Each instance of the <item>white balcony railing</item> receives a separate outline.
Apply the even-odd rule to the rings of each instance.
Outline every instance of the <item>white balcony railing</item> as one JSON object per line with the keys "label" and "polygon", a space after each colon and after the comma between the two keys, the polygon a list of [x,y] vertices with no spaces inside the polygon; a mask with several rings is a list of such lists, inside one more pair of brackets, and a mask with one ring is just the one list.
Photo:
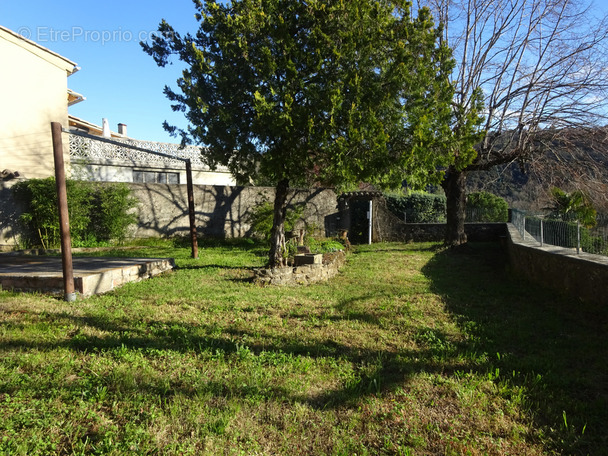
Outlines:
{"label": "white balcony railing", "polygon": [[[203,148],[195,146],[187,146],[183,147],[178,144],[165,143],[130,139],[121,139],[113,138],[109,140],[79,133],[69,133],[70,159],[93,161],[122,161],[132,163],[147,163],[151,166],[161,165],[166,166],[172,165],[182,167],[185,160],[190,159],[193,166],[206,168],[201,152]],[[218,167],[218,171],[224,170]]]}

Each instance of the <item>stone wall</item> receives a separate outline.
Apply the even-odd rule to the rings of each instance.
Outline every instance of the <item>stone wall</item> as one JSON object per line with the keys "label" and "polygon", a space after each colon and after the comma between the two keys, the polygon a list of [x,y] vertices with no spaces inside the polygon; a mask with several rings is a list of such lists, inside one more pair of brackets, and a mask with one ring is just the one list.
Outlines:
{"label": "stone wall", "polygon": [[312,283],[326,281],[338,274],[340,267],[345,263],[346,257],[345,252],[337,252],[324,255],[322,264],[309,264],[292,267],[288,267],[269,269],[256,269],[254,282],[261,285],[304,285]]}
{"label": "stone wall", "polygon": [[[445,238],[446,224],[435,223],[433,224],[405,224],[401,232],[406,241],[421,242],[442,242]],[[497,241],[506,236],[506,223],[465,223],[465,231],[468,241],[475,242],[492,242]]]}
{"label": "stone wall", "polygon": [[12,180],[10,181],[0,181],[0,251],[5,250],[9,250],[16,247],[18,243],[19,234],[17,229],[19,217],[23,211],[14,200],[11,188],[18,180]]}
{"label": "stone wall", "polygon": [[[375,242],[440,242],[445,239],[446,223],[422,223],[418,224],[410,223],[406,223],[397,217],[386,208],[382,201],[376,202],[376,217],[374,221],[374,233],[373,238]],[[476,242],[489,242],[498,241],[507,235],[506,223],[465,223],[465,232],[469,241]]]}
{"label": "stone wall", "polygon": [[546,245],[540,246],[537,242],[524,239],[513,225],[509,224],[507,241],[510,264],[513,270],[527,279],[584,301],[600,304],[608,304],[608,257],[583,253],[577,254],[575,249],[570,249]]}
{"label": "stone wall", "polygon": [[[251,228],[247,221],[247,216],[255,205],[265,200],[274,201],[274,187],[251,187],[194,185],[194,191],[196,224],[198,235],[225,238],[243,237],[251,234]],[[140,201],[136,209],[138,222],[131,227],[129,236],[135,238],[185,236],[189,233],[188,205],[186,185],[128,183],[134,196]],[[347,213],[338,211],[337,195],[330,189],[295,189],[290,191],[288,204],[306,203],[302,218],[295,228],[315,228],[319,235],[334,236],[351,219]],[[409,242],[440,241],[444,239],[445,224],[406,224],[387,209],[382,198],[374,198],[373,242]],[[22,210],[14,203],[10,187],[6,182],[0,189],[0,249],[16,248],[17,244],[16,222]],[[490,241],[506,235],[505,224],[466,224],[465,228],[470,241]]]}
{"label": "stone wall", "polygon": [[[225,238],[249,236],[251,228],[247,221],[247,216],[255,205],[265,200],[274,201],[274,187],[205,186],[194,186],[195,212],[198,235]],[[138,222],[130,228],[129,237],[135,238],[180,236],[189,234],[189,225],[187,191],[186,185],[154,184],[143,184],[129,183],[133,196],[140,201],[136,209]],[[306,203],[306,207],[298,228],[314,228],[326,235],[335,235],[337,231],[337,201],[335,193],[330,189],[294,189],[289,192],[288,204]],[[23,210],[15,203],[9,183],[3,182],[0,188],[0,250],[15,249],[18,244],[17,220]]]}
{"label": "stone wall", "polygon": [[[195,214],[198,235],[226,238],[243,237],[249,235],[251,227],[247,222],[247,216],[255,205],[265,200],[274,201],[274,187],[201,186],[194,186]],[[148,184],[128,184],[134,195],[140,202],[138,209],[138,222],[131,232],[131,237],[148,237],[188,235],[189,228],[187,190],[185,185]],[[300,226],[316,227],[327,234],[335,233],[336,227],[332,226],[332,216],[337,210],[336,194],[330,189],[294,189],[289,192],[288,204],[306,203]]]}

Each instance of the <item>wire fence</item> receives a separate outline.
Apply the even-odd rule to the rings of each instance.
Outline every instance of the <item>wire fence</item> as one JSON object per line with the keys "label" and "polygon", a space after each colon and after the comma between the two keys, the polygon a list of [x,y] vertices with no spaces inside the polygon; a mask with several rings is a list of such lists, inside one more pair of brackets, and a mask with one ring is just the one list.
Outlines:
{"label": "wire fence", "polygon": [[571,249],[577,253],[583,252],[608,256],[608,216],[597,216],[595,227],[589,228],[582,225],[577,221],[566,221],[553,219],[542,213],[534,213],[513,209],[511,213],[511,221],[525,240],[532,240],[537,242],[542,246],[546,244]]}

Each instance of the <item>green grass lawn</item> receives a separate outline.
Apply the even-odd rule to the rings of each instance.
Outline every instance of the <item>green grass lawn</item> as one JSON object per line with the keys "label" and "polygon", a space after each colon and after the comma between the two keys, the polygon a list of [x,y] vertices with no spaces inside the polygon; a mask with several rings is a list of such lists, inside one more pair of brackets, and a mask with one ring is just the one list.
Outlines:
{"label": "green grass lawn", "polygon": [[339,276],[328,283],[304,287],[264,288],[250,283],[251,269],[264,265],[266,251],[254,243],[242,242],[201,244],[199,260],[189,259],[190,249],[166,243],[137,250],[122,251],[122,255],[176,257],[177,270],[143,282],[129,284],[109,294],[69,303],[49,297],[0,291],[0,454],[47,455],[55,454],[357,455],[473,455],[608,454],[608,322],[606,309],[593,308],[522,282],[508,274],[503,253],[496,244],[474,245],[455,254],[432,244],[380,244],[356,248]]}

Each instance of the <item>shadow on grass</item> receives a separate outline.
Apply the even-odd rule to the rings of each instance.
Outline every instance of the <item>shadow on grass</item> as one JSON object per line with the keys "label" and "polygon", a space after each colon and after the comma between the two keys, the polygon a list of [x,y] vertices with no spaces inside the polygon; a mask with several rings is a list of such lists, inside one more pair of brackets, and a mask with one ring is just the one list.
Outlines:
{"label": "shadow on grass", "polygon": [[[257,385],[228,379],[222,382],[211,379],[195,384],[175,378],[170,381],[160,375],[140,378],[127,388],[152,392],[160,396],[203,394],[239,397],[273,397],[287,403],[300,402],[320,410],[358,405],[362,398],[399,389],[418,373],[453,375],[469,372],[492,378],[499,391],[509,399],[520,390],[524,396],[518,405],[543,432],[548,451],[571,454],[605,454],[608,445],[604,430],[608,417],[606,310],[573,303],[554,294],[514,279],[506,271],[506,257],[497,245],[473,245],[457,253],[432,246],[397,246],[393,251],[428,250],[436,253],[421,270],[431,282],[432,291],[439,295],[468,338],[461,343],[447,343],[449,336],[423,326],[413,336],[417,349],[391,350],[390,346],[380,349],[359,346],[335,339],[329,331],[310,331],[310,335],[300,339],[286,332],[277,334],[238,325],[180,321],[178,317],[168,321],[153,317],[140,322],[125,318],[100,315],[76,315],[66,312],[40,313],[38,320],[50,321],[53,326],[71,328],[68,337],[42,341],[12,339],[3,345],[2,350],[51,350],[63,348],[83,353],[118,355],[123,352],[155,350],[225,356],[232,370],[247,370],[254,361],[239,358],[241,352],[257,355],[259,364],[263,362],[261,354],[300,356],[326,363],[345,364],[352,368],[351,377],[313,395],[271,384],[272,375]],[[382,316],[378,309],[359,308],[359,302],[379,302],[399,291],[400,284],[374,282],[336,301],[336,313],[318,318],[330,320],[356,320],[382,328]],[[317,288],[303,288],[302,295],[309,291],[314,299],[322,292],[337,293],[340,288],[328,285]],[[311,313],[297,312],[284,315],[296,324],[309,320]],[[487,362],[477,362],[465,353],[486,353]],[[76,390],[77,386],[66,383],[50,387]],[[37,383],[37,394],[44,394],[45,386]],[[206,265],[201,267],[227,269],[231,266]],[[1,393],[13,393],[6,388]]]}
{"label": "shadow on grass", "polygon": [[443,243],[437,242],[429,242],[425,243],[409,243],[405,244],[401,243],[388,243],[386,248],[378,248],[374,245],[370,247],[366,244],[359,244],[354,246],[352,250],[352,254],[359,254],[373,252],[426,252],[439,252],[445,250]]}
{"label": "shadow on grass", "polygon": [[[180,353],[206,353],[210,356],[233,357],[229,364],[239,362],[239,352],[244,349],[253,355],[263,357],[264,353],[279,354],[294,357],[300,356],[314,360],[327,360],[331,364],[345,361],[353,369],[352,378],[337,387],[312,395],[271,385],[245,385],[227,380],[223,382],[208,381],[194,386],[178,380],[169,384],[161,379],[152,377],[139,378],[137,382],[130,387],[133,392],[141,390],[167,397],[182,394],[212,394],[246,398],[252,395],[279,398],[283,401],[304,403],[318,410],[322,410],[357,405],[362,397],[392,391],[404,385],[411,377],[420,372],[445,374],[449,370],[468,370],[472,367],[467,364],[452,364],[448,370],[439,359],[447,354],[434,348],[396,351],[369,349],[337,342],[328,338],[323,340],[299,340],[288,336],[264,335],[247,330],[223,328],[222,335],[214,336],[218,327],[204,324],[187,324],[179,320],[170,321],[147,319],[145,323],[136,327],[128,321],[100,316],[78,316],[64,312],[52,313],[46,311],[38,316],[52,320],[53,324],[65,328],[73,328],[66,339],[54,341],[28,341],[15,338],[2,345],[4,349],[51,351],[58,349],[67,349],[82,353],[115,356],[141,351],[174,351]],[[345,315],[343,319],[358,319],[375,323],[373,317],[362,313],[355,315]],[[67,385],[48,384],[49,391],[61,388],[68,390],[77,389],[78,385]],[[103,337],[84,335],[84,327],[109,334]],[[15,384],[14,388],[5,388],[0,392],[11,395],[24,386]],[[243,347],[242,340],[258,340]],[[39,394],[44,394],[45,388],[38,383]]]}
{"label": "shadow on grass", "polygon": [[[256,355],[269,352],[326,361],[330,363],[345,363],[352,368],[352,378],[312,396],[295,391],[272,391],[288,402],[302,402],[318,409],[336,408],[357,404],[365,396],[392,391],[406,384],[410,378],[422,372],[430,374],[473,369],[467,362],[454,361],[455,353],[421,344],[419,349],[403,350],[364,348],[346,341],[340,342],[333,339],[331,333],[315,334],[312,330],[310,337],[300,339],[286,334],[281,335],[227,326],[218,327],[201,323],[187,323],[178,319],[170,321],[152,318],[140,323],[129,320],[101,315],[76,315],[67,312],[47,313],[40,314],[40,319],[50,321],[53,326],[76,328],[65,338],[54,341],[32,341],[13,339],[4,345],[5,349],[29,349],[50,351],[61,348],[87,353],[114,352],[124,350],[167,350],[183,353],[219,352],[226,356],[237,356],[243,340],[252,341],[247,343],[247,350]],[[378,282],[363,288],[362,292],[338,300],[335,306],[338,314],[323,316],[322,320],[339,321],[356,321],[382,329],[382,320],[374,309],[360,309],[358,304],[391,298],[398,288],[395,284]],[[205,265],[187,265],[178,269],[210,269],[240,270],[244,268],[215,264]],[[395,249],[382,249],[381,252],[426,250],[437,251],[437,245],[417,247],[409,245],[404,248],[397,245]],[[177,382],[162,394],[191,393],[190,387]],[[230,389],[232,395],[245,397],[250,393],[251,387],[242,388],[237,384],[223,386]],[[312,314],[291,311],[285,318],[307,321]],[[149,390],[154,389],[153,380],[140,379],[139,384],[140,389]],[[217,388],[211,384],[199,386],[199,393],[215,392]],[[356,252],[366,252],[357,248]]]}
{"label": "shadow on grass", "polygon": [[496,244],[473,244],[457,252],[447,250],[437,254],[422,270],[431,281],[433,291],[444,298],[447,308],[455,317],[472,342],[471,349],[487,353],[491,362],[487,366],[488,372],[501,372],[494,382],[514,391],[523,391],[524,397],[522,404],[544,435],[550,438],[552,449],[569,454],[608,454],[608,435],[605,430],[608,419],[608,309],[582,303],[526,282],[509,274],[506,253]]}

